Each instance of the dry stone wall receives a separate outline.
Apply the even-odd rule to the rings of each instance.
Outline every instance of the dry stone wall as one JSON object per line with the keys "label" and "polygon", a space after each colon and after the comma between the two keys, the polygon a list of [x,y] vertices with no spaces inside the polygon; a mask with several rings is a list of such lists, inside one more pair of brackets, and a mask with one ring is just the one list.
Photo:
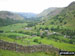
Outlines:
{"label": "dry stone wall", "polygon": [[49,45],[41,45],[43,44],[39,45],[35,45],[29,46],[24,46],[13,43],[11,43],[0,40],[0,49],[8,50],[12,50],[18,52],[23,52],[27,53],[38,52],[42,51],[43,52],[58,52],[59,50],[58,49],[53,47]]}

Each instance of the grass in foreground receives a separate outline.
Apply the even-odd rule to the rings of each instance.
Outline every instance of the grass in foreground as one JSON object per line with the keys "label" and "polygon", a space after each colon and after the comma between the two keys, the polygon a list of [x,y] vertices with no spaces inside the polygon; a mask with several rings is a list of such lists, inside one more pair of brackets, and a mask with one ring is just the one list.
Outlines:
{"label": "grass in foreground", "polygon": [[55,54],[47,53],[41,52],[29,53],[23,53],[12,51],[4,50],[0,49],[0,56],[55,56]]}

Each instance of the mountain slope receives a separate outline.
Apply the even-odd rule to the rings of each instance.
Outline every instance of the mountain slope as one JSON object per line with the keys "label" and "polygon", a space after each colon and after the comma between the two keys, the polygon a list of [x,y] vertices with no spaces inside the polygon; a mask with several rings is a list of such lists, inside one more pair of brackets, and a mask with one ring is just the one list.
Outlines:
{"label": "mountain slope", "polygon": [[41,17],[46,16],[51,12],[55,10],[57,8],[49,8],[47,9],[46,9],[42,12],[39,14],[38,13],[38,17]]}
{"label": "mountain slope", "polygon": [[0,18],[4,19],[9,18],[15,20],[23,20],[23,16],[22,18],[20,15],[7,11],[0,11]]}
{"label": "mountain slope", "polygon": [[24,18],[18,15],[11,12],[5,11],[0,11],[0,26],[9,25],[10,24],[14,24],[22,21]]}
{"label": "mountain slope", "polygon": [[69,6],[64,8],[60,14],[56,16],[52,19],[55,25],[56,24],[62,26],[62,25],[67,27],[70,28],[75,29],[75,2],[72,2]]}
{"label": "mountain slope", "polygon": [[50,18],[57,15],[58,14],[64,9],[62,8],[58,8],[52,7],[54,8],[49,8],[43,11],[42,13],[38,14],[38,17],[42,17],[45,18],[43,17],[49,18],[50,16]]}
{"label": "mountain slope", "polygon": [[[56,35],[57,34],[58,35],[62,35],[65,37],[62,37],[62,38],[68,38],[69,43],[68,41],[68,43],[73,44],[75,44],[75,2],[72,2],[70,5],[62,9],[64,10],[60,11],[60,13],[52,17],[51,18],[49,14],[47,17],[44,17],[45,20],[40,21],[40,22],[36,27],[37,31],[39,28],[40,31],[38,32],[40,32],[44,31],[45,33],[45,29],[47,33],[43,34],[43,36],[47,36],[48,37],[48,34],[52,33],[52,32]],[[56,37],[57,37],[57,38],[54,39],[57,39],[58,38],[57,35]],[[51,37],[52,36],[49,36],[50,39]],[[62,40],[61,38],[60,36],[59,38],[61,39]],[[54,35],[54,37],[51,38],[54,38],[55,37]],[[63,42],[65,42],[64,40]],[[49,20],[49,18],[50,18],[50,19]]]}

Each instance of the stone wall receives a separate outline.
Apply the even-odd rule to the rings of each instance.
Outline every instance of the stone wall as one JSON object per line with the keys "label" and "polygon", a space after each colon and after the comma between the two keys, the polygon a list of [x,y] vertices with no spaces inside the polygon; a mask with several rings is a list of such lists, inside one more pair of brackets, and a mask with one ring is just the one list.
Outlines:
{"label": "stone wall", "polygon": [[42,51],[43,52],[58,52],[59,50],[58,49],[53,47],[49,45],[36,45],[28,46],[24,46],[13,43],[11,43],[0,40],[0,49],[8,50],[12,50],[18,52],[23,52],[27,53],[38,52]]}

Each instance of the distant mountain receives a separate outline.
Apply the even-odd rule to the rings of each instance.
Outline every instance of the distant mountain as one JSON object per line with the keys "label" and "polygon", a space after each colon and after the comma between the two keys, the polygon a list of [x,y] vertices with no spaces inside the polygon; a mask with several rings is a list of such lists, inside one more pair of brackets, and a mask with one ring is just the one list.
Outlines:
{"label": "distant mountain", "polygon": [[7,11],[0,11],[0,26],[2,26],[12,24],[20,22],[23,20],[24,20],[24,18],[17,14]]}
{"label": "distant mountain", "polygon": [[5,19],[7,18],[15,20],[23,20],[24,18],[19,15],[12,12],[6,11],[0,11],[0,18]]}
{"label": "distant mountain", "polygon": [[38,13],[38,17],[41,17],[46,16],[50,13],[56,9],[57,8],[47,8],[49,9],[45,9],[44,11],[39,14]]}
{"label": "distant mountain", "polygon": [[30,13],[18,12],[20,13],[16,13],[25,18],[31,18],[36,17],[36,14],[34,13]]}
{"label": "distant mountain", "polygon": [[74,8],[75,10],[75,1],[73,1],[68,7],[72,8],[73,9]]}
{"label": "distant mountain", "polygon": [[63,8],[59,8],[51,7],[53,8],[49,8],[45,10],[41,13],[36,16],[40,17],[50,17],[54,16],[58,14],[62,11]]}

